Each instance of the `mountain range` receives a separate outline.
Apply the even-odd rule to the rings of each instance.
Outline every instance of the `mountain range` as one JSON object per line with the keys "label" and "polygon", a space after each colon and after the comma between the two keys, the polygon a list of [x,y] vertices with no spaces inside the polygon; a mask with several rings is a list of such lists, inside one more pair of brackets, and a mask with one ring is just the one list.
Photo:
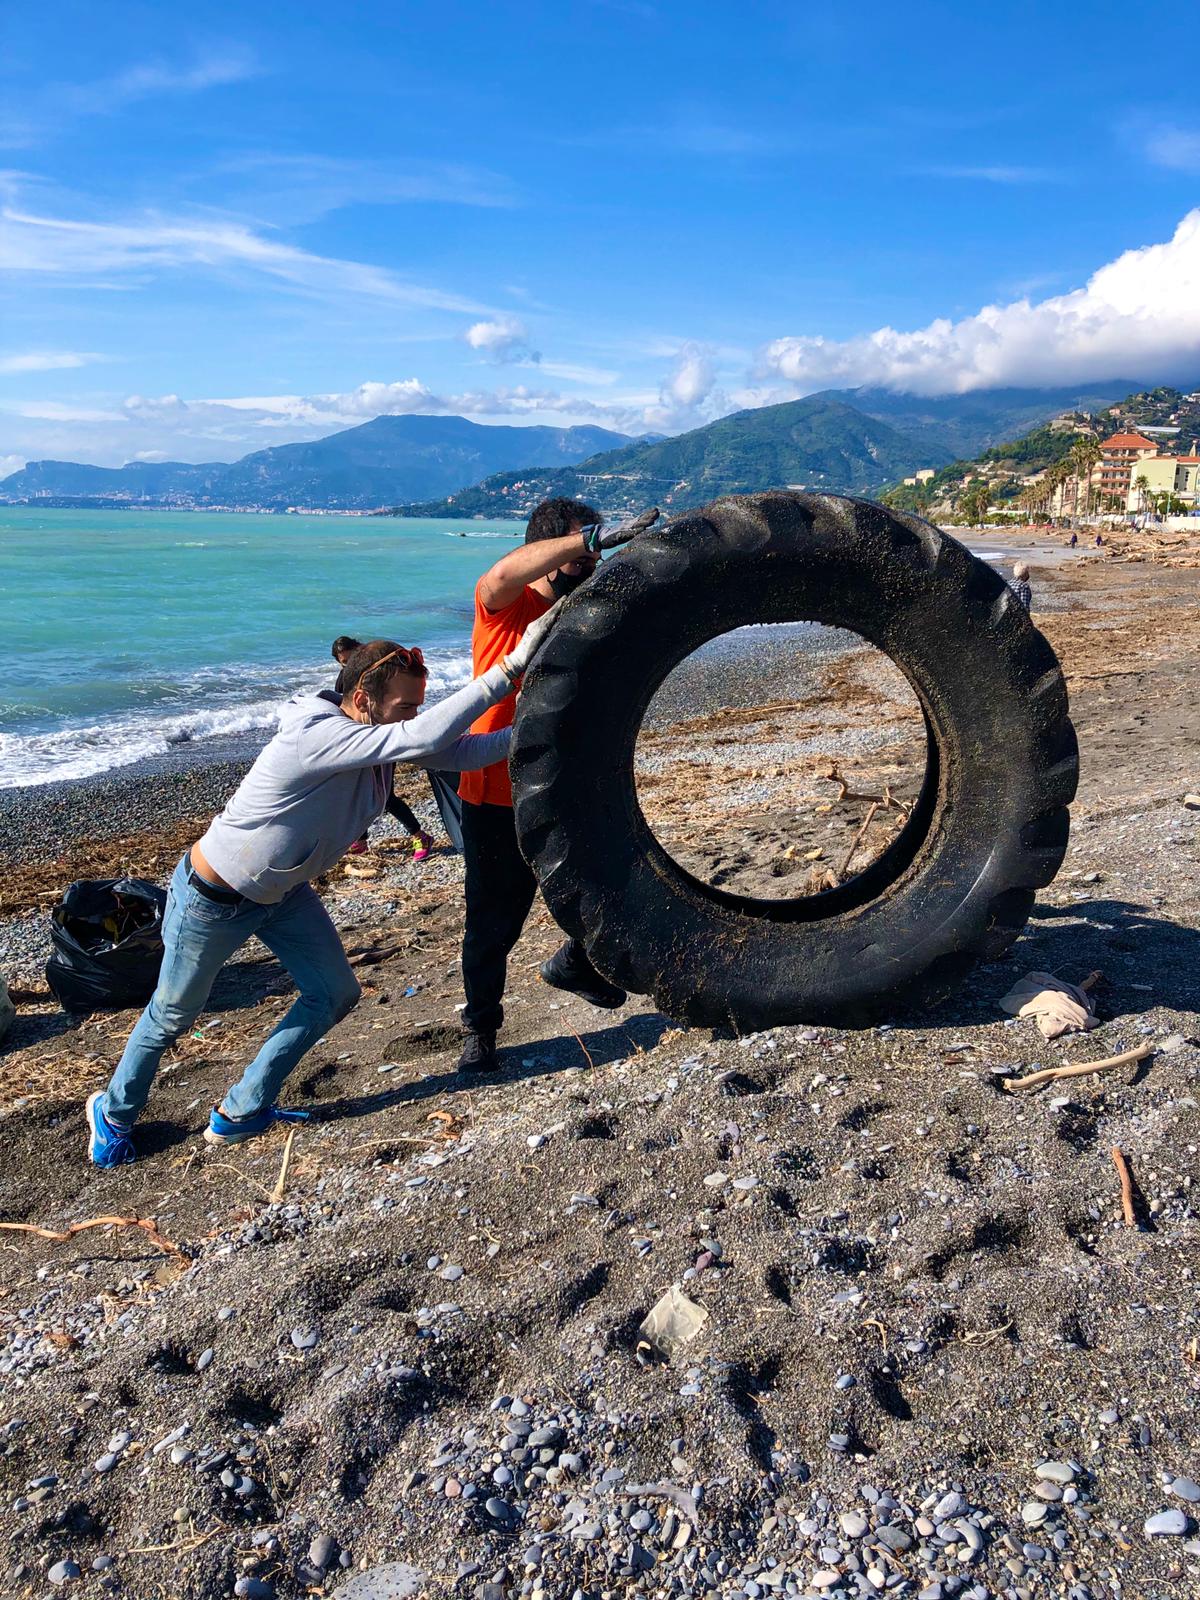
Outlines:
{"label": "mountain range", "polygon": [[366,510],[389,507],[413,516],[518,516],[543,497],[560,494],[597,501],[610,513],[656,500],[666,508],[699,503],[719,495],[787,485],[869,494],[922,467],[940,467],[1027,431],[1067,408],[1097,410],[1138,386],[1119,379],[1084,391],[999,389],[929,399],[880,389],[829,390],[795,401],[738,412],[673,438],[629,437],[602,427],[482,426],[458,416],[384,416],[315,441],[271,447],[229,463],[131,463],[117,469],[54,461],[35,461],[0,482],[0,502],[141,507]]}
{"label": "mountain range", "polygon": [[[1009,389],[930,399],[878,390],[827,391],[799,400],[739,412],[669,440],[634,442],[557,470],[501,472],[441,500],[412,503],[396,508],[407,515],[454,517],[522,516],[540,499],[559,495],[582,499],[609,513],[629,512],[654,502],[669,510],[703,503],[719,495],[788,487],[870,494],[921,467],[943,467],[969,447],[971,454],[1077,404],[1079,391]],[[1082,398],[1099,407],[1129,391],[1120,381]]]}
{"label": "mountain range", "polygon": [[10,503],[28,501],[193,507],[232,506],[275,510],[288,508],[373,509],[402,500],[442,496],[497,471],[515,466],[558,467],[630,441],[629,436],[596,426],[561,427],[481,425],[459,417],[390,414],[312,442],[276,446],[248,455],[233,463],[130,463],[118,469],[55,461],[32,462],[0,482],[0,499]]}

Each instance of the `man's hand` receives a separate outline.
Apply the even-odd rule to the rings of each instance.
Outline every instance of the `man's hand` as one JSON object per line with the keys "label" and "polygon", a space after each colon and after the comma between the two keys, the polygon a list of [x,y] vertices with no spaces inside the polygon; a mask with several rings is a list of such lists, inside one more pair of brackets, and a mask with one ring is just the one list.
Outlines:
{"label": "man's hand", "polygon": [[587,525],[580,530],[587,552],[594,554],[619,547],[629,542],[652,525],[661,514],[656,506],[644,512],[632,521],[621,524],[605,532],[603,523]]}
{"label": "man's hand", "polygon": [[529,625],[515,648],[501,662],[502,669],[512,682],[516,681],[527,669],[554,623],[564,601],[560,599],[544,614]]}

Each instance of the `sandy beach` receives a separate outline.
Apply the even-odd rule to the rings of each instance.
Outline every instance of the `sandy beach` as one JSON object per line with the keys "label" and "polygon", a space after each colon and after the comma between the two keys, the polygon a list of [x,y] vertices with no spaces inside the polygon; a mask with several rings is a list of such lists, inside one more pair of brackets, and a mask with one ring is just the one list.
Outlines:
{"label": "sandy beach", "polygon": [[[54,1241],[31,1231],[0,1234],[0,1558],[12,1596],[43,1596],[53,1562],[81,1566],[73,1592],[219,1600],[328,1592],[360,1565],[412,1563],[423,1595],[820,1595],[1159,1597],[1200,1592],[1200,1543],[1149,1536],[1144,1523],[1164,1511],[1192,1523],[1200,1481],[1197,1150],[1200,1147],[1200,606],[1193,571],[1068,551],[1031,533],[980,534],[979,552],[1025,553],[1034,568],[1034,615],[1059,652],[1081,744],[1081,785],[1065,867],[1016,946],[953,993],[869,1030],[782,1028],[749,1039],[680,1030],[636,998],[604,1014],[538,983],[535,968],[561,937],[538,908],[511,961],[505,1070],[495,1082],[455,1074],[461,863],[447,852],[421,865],[401,849],[390,823],[376,829],[372,878],[332,874],[323,892],[365,984],[363,1002],[301,1065],[288,1089],[316,1118],[296,1138],[285,1180],[283,1136],[208,1152],[199,1140],[209,1106],[288,1003],[290,984],[256,944],[220,977],[211,1008],[161,1073],[133,1168],[100,1174],[84,1163],[84,1097],[106,1081],[134,1014],[98,1014],[73,1026],[43,994],[44,912],[72,877],[134,872],[161,880],[231,788],[250,751],[0,795],[0,960],[20,1009],[3,1061],[0,1219],[58,1232],[101,1216],[154,1220]],[[832,650],[818,661],[785,633],[733,664],[717,656],[671,683],[639,742],[639,796],[660,837],[692,870],[737,888],[792,894],[855,842],[864,804],[837,798],[885,788],[903,804],[920,780],[919,721],[905,683],[878,657]],[[1025,971],[1100,972],[1101,1028],[1051,1045],[996,1003]],[[639,1347],[637,1328],[652,1304],[680,1280],[709,1315],[700,1333],[666,1365]],[[1140,1064],[1013,1095],[1002,1078],[1152,1044]],[[1125,1225],[1114,1161],[1116,1148],[1133,1174],[1134,1227]],[[432,821],[419,777],[406,796]]]}

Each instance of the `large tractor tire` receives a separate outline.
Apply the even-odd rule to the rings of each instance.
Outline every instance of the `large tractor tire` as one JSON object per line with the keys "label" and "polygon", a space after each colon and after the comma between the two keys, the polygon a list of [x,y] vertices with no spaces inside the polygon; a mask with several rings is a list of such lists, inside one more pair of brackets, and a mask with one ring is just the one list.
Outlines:
{"label": "large tractor tire", "polygon": [[[525,681],[510,761],[519,841],[558,923],[583,941],[598,970],[633,993],[652,994],[663,1012],[680,1022],[755,1030],[784,1023],[862,1020],[931,979],[943,980],[1006,949],[1027,921],[1037,889],[1053,880],[1066,850],[1079,757],[1059,661],[1010,588],[991,566],[928,523],[864,500],[799,493],[728,497],[637,538],[570,599]],[[759,900],[704,884],[678,865],[659,844],[640,810],[634,779],[634,743],[655,690],[678,663],[715,635],[748,624],[800,620],[853,630],[889,656],[905,673],[925,713],[928,755],[924,785],[905,827],[870,867],[833,889],[792,899]]]}

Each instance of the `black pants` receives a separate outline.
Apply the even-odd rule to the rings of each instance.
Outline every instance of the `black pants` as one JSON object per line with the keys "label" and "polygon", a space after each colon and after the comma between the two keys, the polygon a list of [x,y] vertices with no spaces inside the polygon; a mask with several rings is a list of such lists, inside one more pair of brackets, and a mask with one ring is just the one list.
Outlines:
{"label": "black pants", "polygon": [[[467,1004],[461,1018],[467,1031],[494,1032],[502,1026],[507,957],[519,938],[533,902],[537,887],[535,877],[519,851],[513,810],[505,805],[462,803],[462,821],[466,914],[462,958],[463,978]],[[570,939],[573,957],[591,968],[582,944]]]}
{"label": "black pants", "polygon": [[421,824],[411,809],[404,800],[393,792],[389,797],[385,806],[385,811],[396,819],[407,832],[414,837],[421,832]]}

